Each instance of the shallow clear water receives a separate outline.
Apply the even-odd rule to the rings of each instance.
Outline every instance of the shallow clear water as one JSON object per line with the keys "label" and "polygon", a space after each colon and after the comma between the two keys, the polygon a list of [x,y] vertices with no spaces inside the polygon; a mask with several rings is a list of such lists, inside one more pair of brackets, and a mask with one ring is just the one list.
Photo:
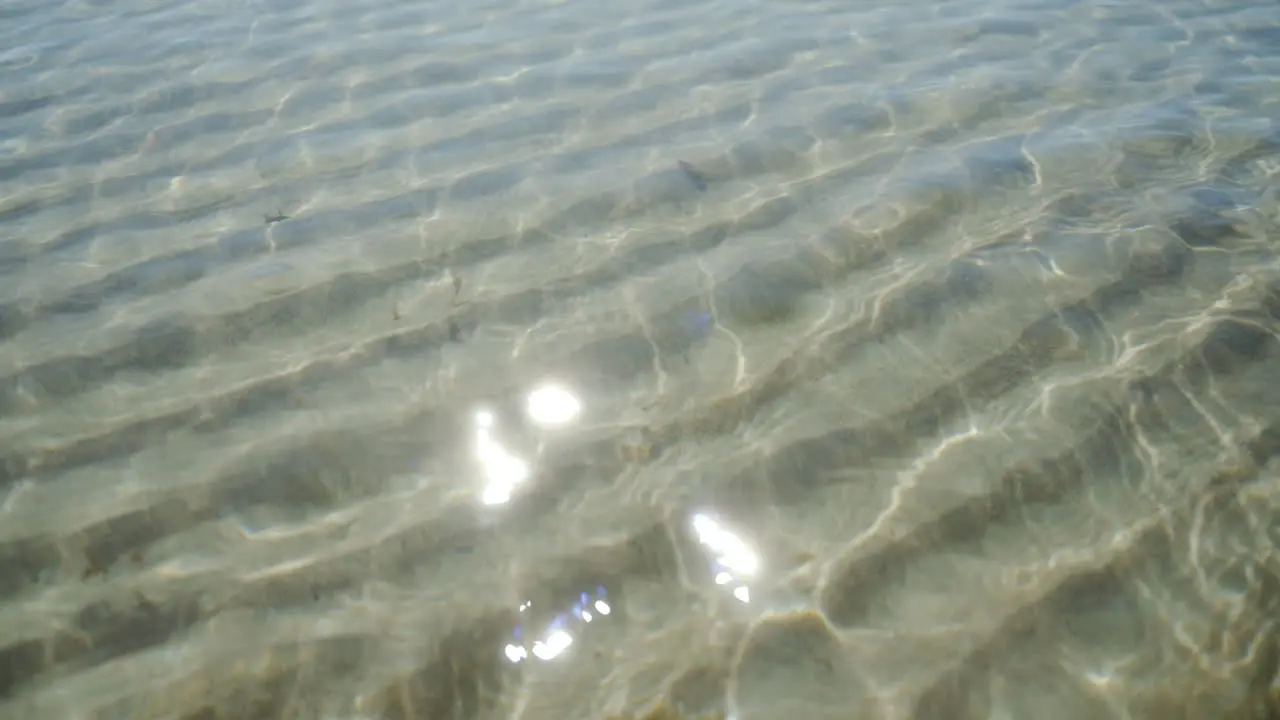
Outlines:
{"label": "shallow clear water", "polygon": [[576,718],[1168,719],[1275,718],[1280,592],[1280,96],[1280,5],[1245,0],[533,2],[3,2],[0,13],[0,718]]}

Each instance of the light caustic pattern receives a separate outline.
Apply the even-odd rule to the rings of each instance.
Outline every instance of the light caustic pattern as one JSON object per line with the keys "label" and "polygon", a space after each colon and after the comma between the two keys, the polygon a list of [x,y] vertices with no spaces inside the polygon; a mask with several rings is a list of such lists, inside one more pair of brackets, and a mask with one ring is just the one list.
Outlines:
{"label": "light caustic pattern", "polygon": [[0,8],[0,616],[0,718],[565,720],[575,718],[1188,720],[1274,718],[1280,596],[1280,252],[1280,5],[1241,0],[848,2],[497,0],[483,2],[12,3]]}

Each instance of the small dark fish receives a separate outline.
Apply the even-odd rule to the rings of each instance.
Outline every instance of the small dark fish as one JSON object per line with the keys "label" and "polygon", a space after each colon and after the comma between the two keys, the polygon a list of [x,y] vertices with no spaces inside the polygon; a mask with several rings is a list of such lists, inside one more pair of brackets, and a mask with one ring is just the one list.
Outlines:
{"label": "small dark fish", "polygon": [[707,176],[692,165],[685,161],[681,160],[677,163],[679,168],[695,187],[700,191],[706,191],[708,187],[708,180]]}
{"label": "small dark fish", "polygon": [[463,280],[461,276],[456,274],[451,273],[451,281],[454,291],[454,297],[456,298],[459,294],[462,288]]}
{"label": "small dark fish", "polygon": [[461,328],[455,320],[450,319],[448,323],[448,336],[450,341],[457,342],[461,340]]}
{"label": "small dark fish", "polygon": [[264,215],[265,224],[270,225],[290,219],[290,217],[278,211],[275,215]]}
{"label": "small dark fish", "polygon": [[138,605],[134,609],[150,617],[154,617],[160,614],[161,610],[160,606],[140,592],[135,592],[135,597]]}

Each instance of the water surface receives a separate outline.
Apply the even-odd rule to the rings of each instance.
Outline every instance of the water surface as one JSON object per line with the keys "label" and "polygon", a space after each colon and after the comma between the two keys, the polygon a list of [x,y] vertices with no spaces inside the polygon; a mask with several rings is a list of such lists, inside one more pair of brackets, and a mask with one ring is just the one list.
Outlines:
{"label": "water surface", "polygon": [[1239,0],[645,1],[338,2],[322,0],[126,3],[5,1],[0,10],[0,717],[21,718],[455,718],[1121,719],[1275,718],[1280,593],[1280,244],[1280,5]]}

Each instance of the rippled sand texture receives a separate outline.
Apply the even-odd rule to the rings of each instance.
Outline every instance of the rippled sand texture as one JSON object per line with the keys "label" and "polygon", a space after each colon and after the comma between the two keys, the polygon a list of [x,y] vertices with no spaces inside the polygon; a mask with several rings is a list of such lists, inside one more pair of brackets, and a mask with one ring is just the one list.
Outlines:
{"label": "rippled sand texture", "polygon": [[[853,2],[323,1],[116,3],[7,1],[0,14],[0,718],[419,718],[551,720],[700,717],[886,720],[1272,718],[1280,652],[1280,202],[1280,5],[1246,0]],[[521,418],[525,392],[551,378],[582,401],[577,425],[544,430]],[[486,504],[477,450],[502,445],[507,471],[529,470],[507,503]],[[481,443],[472,424],[481,407],[493,412]]]}

